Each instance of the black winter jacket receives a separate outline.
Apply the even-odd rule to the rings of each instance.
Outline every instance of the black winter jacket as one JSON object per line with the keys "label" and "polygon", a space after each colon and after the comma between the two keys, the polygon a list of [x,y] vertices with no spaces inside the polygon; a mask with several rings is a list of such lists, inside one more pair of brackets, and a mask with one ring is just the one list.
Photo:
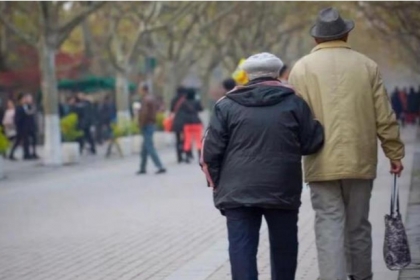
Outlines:
{"label": "black winter jacket", "polygon": [[[184,126],[190,124],[200,124],[202,123],[199,116],[199,112],[203,111],[202,105],[199,101],[186,99],[185,97],[180,96],[173,99],[171,103],[171,112],[175,113],[175,115],[172,130],[175,132],[183,132]],[[182,103],[179,103],[179,107],[177,112],[175,112],[175,107],[180,99],[180,98],[184,98]]]}
{"label": "black winter jacket", "polygon": [[189,100],[187,99],[182,105],[180,111],[186,112],[185,113],[185,124],[202,124],[199,114],[203,110],[202,106],[200,102],[196,100]]}
{"label": "black winter jacket", "polygon": [[[187,116],[185,112],[181,110],[182,104],[182,103],[187,102],[185,96],[179,95],[178,94],[171,102],[171,112],[175,114],[172,129],[172,131],[177,132],[183,132],[184,126],[186,123]],[[183,102],[179,103],[182,97]]]}
{"label": "black winter jacket", "polygon": [[16,111],[14,119],[18,134],[26,134],[34,132],[36,132],[36,118],[35,111],[32,107],[31,105],[20,105],[16,107]]}
{"label": "black winter jacket", "polygon": [[215,206],[221,210],[230,208],[243,207],[255,207],[289,209],[298,209],[301,203],[302,179],[302,172],[301,161],[302,155],[314,154],[322,148],[324,140],[323,129],[319,122],[314,119],[307,103],[295,94],[294,90],[273,79],[263,79],[254,81],[243,87],[238,88],[216,103],[211,121],[203,141],[204,146],[201,161],[203,170],[206,174],[209,185],[215,188],[214,193]]}

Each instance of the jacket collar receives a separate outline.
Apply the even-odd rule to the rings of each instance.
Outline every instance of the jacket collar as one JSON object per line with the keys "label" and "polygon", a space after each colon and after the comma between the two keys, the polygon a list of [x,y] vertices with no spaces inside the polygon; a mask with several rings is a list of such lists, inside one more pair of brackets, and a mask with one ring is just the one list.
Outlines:
{"label": "jacket collar", "polygon": [[[244,85],[237,85],[235,88],[225,94],[229,94],[237,91],[240,90],[248,88],[253,88],[253,87],[262,85],[265,86],[284,86],[278,79],[270,78],[264,78],[260,79],[256,79]],[[285,87],[289,87],[289,88],[291,87],[287,86]]]}
{"label": "jacket collar", "polygon": [[311,53],[312,53],[319,50],[323,49],[332,48],[346,48],[351,49],[351,46],[347,43],[343,41],[339,40],[335,40],[337,41],[331,41],[319,44],[314,48],[312,49]]}
{"label": "jacket collar", "polygon": [[269,77],[260,77],[262,78],[258,78],[250,81],[246,84],[246,86],[258,84],[263,83],[270,82],[274,82],[272,81],[278,82],[279,80],[275,78]]}

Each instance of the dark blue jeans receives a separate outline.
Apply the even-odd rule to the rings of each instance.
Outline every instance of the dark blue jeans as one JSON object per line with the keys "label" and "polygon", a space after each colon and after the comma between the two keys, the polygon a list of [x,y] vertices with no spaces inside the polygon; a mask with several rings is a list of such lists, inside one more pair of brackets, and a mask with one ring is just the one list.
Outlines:
{"label": "dark blue jeans", "polygon": [[142,148],[141,153],[141,157],[140,170],[142,171],[146,171],[147,162],[148,156],[150,156],[155,165],[159,170],[164,168],[161,162],[154,146],[153,137],[155,130],[155,125],[147,125],[142,128],[143,140]]}
{"label": "dark blue jeans", "polygon": [[272,280],[294,280],[297,266],[298,246],[298,231],[297,227],[298,217],[298,210],[288,210],[241,207],[243,208],[227,209],[225,213],[227,220],[232,280],[258,280],[257,257],[259,238],[259,233],[262,221],[263,215],[267,222],[269,234],[270,246],[271,268]]}

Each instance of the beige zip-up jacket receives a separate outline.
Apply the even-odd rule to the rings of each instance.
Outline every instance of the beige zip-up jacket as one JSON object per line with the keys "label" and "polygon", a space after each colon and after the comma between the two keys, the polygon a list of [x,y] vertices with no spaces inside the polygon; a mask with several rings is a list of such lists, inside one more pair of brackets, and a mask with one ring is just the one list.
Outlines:
{"label": "beige zip-up jacket", "polygon": [[341,41],[333,41],[320,44],[312,50],[310,54],[298,61],[292,70],[288,81],[309,105],[315,116],[322,124],[325,130],[325,142],[324,147],[319,153],[304,158],[305,182],[314,182],[347,179],[372,179],[376,178],[378,145],[377,138],[381,142],[382,148],[389,159],[394,160],[402,159],[404,155],[404,145],[400,138],[399,126],[387,95],[377,64],[365,56],[351,49],[348,43]]}

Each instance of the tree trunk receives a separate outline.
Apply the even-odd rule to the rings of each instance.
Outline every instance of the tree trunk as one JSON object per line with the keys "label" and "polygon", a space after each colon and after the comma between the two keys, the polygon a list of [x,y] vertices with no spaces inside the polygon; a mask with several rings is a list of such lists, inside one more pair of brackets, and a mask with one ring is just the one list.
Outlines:
{"label": "tree trunk", "polygon": [[89,23],[87,18],[81,23],[81,27],[83,36],[84,50],[85,56],[88,60],[89,61],[88,65],[90,65],[84,69],[85,75],[87,75],[91,73],[90,68],[90,66],[94,57],[93,50],[93,42],[90,28]]}
{"label": "tree trunk", "polygon": [[44,141],[44,164],[49,165],[62,165],[61,140],[61,136],[58,109],[58,102],[59,104],[57,85],[55,63],[55,55],[56,49],[50,44],[45,36],[40,39],[39,54],[39,58],[41,70],[41,86],[43,97],[43,105],[45,118],[44,125],[45,126],[44,133],[45,140]]}
{"label": "tree trunk", "polygon": [[168,61],[166,62],[165,73],[164,96],[165,103],[168,104],[173,97],[176,91],[176,88],[180,85],[182,81],[179,81],[179,76],[177,73],[176,64],[172,61]]}
{"label": "tree trunk", "polygon": [[203,77],[202,78],[202,99],[203,105],[207,108],[211,108],[214,104],[215,100],[211,100],[214,98],[211,95],[211,87],[216,84],[220,84],[224,79],[224,77],[221,70],[221,66],[219,62],[218,64],[214,65],[214,64],[209,66],[206,70]]}
{"label": "tree trunk", "polygon": [[210,86],[212,82],[212,78],[210,74],[206,75],[202,78],[201,97],[202,104],[206,109],[210,107],[211,107],[212,104],[210,102]]}
{"label": "tree trunk", "polygon": [[128,121],[130,120],[130,110],[129,105],[130,107],[129,96],[129,84],[128,79],[125,73],[118,71],[116,77],[116,92],[117,114],[117,119],[119,124],[123,124]]}

